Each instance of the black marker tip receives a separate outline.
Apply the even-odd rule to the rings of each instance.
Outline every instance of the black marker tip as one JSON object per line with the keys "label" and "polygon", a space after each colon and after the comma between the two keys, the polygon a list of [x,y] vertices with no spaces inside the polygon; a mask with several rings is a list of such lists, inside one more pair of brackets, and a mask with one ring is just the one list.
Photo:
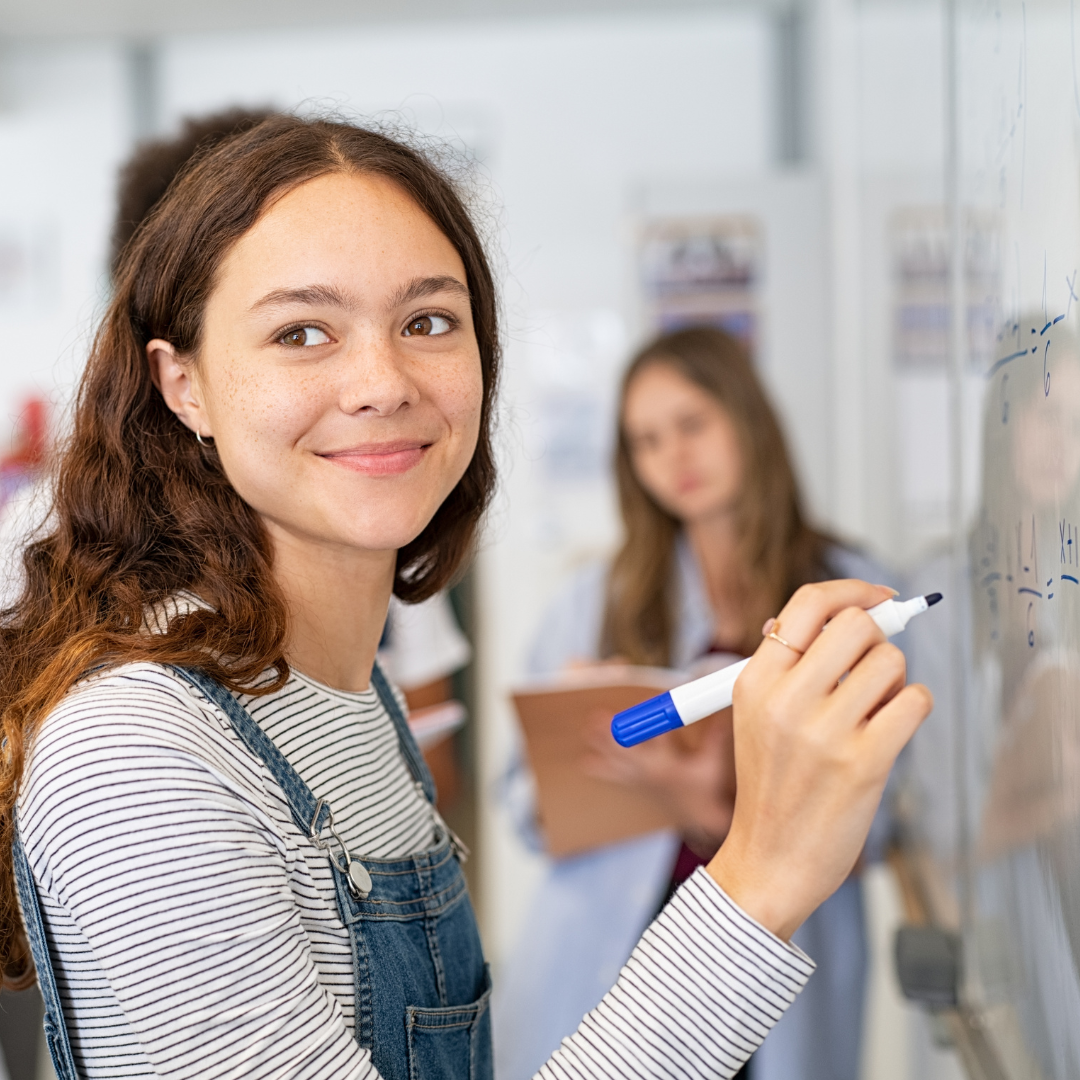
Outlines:
{"label": "black marker tip", "polygon": [[936,592],[923,596],[928,606],[933,606],[943,599],[942,593]]}

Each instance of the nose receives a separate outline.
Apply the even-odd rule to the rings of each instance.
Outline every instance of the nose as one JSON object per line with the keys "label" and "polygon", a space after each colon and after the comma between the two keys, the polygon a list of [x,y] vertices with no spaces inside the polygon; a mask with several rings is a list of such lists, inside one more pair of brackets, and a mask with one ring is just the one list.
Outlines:
{"label": "nose", "polygon": [[380,416],[390,416],[402,408],[417,405],[420,399],[419,387],[411,376],[405,359],[395,347],[393,342],[374,335],[366,335],[344,356],[340,395],[340,408],[348,414],[368,413]]}

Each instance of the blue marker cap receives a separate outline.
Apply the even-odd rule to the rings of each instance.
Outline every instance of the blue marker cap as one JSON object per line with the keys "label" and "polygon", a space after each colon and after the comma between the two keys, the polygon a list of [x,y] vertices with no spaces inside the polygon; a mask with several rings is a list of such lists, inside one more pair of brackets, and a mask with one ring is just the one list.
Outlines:
{"label": "blue marker cap", "polygon": [[622,746],[629,747],[647,740],[655,736],[685,726],[668,692],[618,713],[613,719],[611,728],[614,739]]}

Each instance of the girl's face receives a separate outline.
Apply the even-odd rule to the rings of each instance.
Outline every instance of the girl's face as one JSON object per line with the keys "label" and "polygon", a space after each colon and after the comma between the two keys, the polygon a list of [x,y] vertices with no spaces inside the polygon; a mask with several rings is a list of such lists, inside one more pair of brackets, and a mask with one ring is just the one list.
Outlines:
{"label": "girl's face", "polygon": [[419,534],[464,473],[477,443],[483,381],[463,262],[439,228],[397,186],[376,176],[337,174],[306,182],[274,203],[224,258],[205,312],[202,346],[196,364],[179,362],[166,342],[151,342],[147,352],[166,401],[194,433],[212,437],[230,483],[265,520],[272,536],[382,552],[399,549]]}
{"label": "girl's face", "polygon": [[709,393],[660,360],[645,367],[632,380],[626,392],[622,421],[636,478],[659,505],[688,525],[730,511],[740,496],[744,469],[743,456],[736,429],[726,409]]}

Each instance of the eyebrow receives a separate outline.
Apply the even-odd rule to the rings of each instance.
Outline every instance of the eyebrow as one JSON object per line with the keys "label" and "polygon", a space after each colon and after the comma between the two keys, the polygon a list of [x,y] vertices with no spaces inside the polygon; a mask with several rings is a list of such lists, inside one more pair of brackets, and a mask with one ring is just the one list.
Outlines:
{"label": "eyebrow", "polygon": [[465,284],[455,277],[449,275],[415,278],[398,290],[391,300],[390,307],[398,307],[408,303],[439,292],[449,292],[454,293],[466,300],[471,300],[470,291]]}
{"label": "eyebrow", "polygon": [[273,290],[254,303],[250,310],[253,312],[285,306],[291,304],[321,305],[341,308],[345,310],[352,310],[359,306],[358,301],[333,285],[313,285],[301,287]]}
{"label": "eyebrow", "polygon": [[[273,290],[258,300],[251,308],[252,312],[281,307],[291,304],[318,305],[334,307],[347,311],[353,311],[362,306],[359,299],[332,285],[312,285],[302,287]],[[414,278],[401,287],[390,299],[389,308],[396,308],[408,303],[439,292],[452,292],[467,300],[471,299],[468,287],[458,279],[449,275]]]}

